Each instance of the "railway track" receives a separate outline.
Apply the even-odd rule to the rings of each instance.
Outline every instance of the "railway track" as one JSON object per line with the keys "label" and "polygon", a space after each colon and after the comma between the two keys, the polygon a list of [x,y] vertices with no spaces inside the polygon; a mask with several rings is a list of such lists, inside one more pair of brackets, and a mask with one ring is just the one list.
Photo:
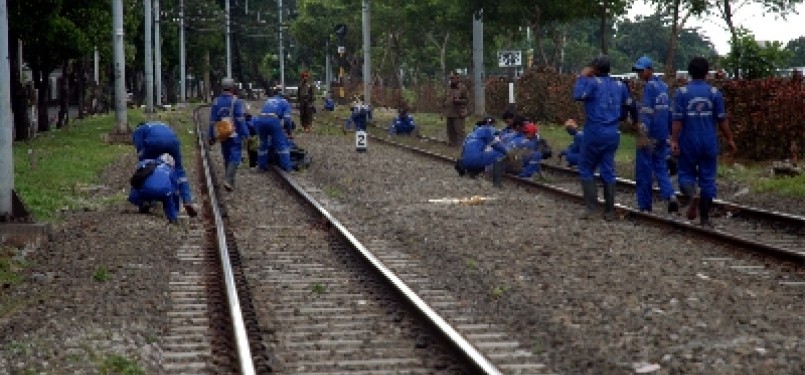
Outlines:
{"label": "railway track", "polygon": [[[185,311],[173,311],[172,315],[182,319],[184,331],[207,334],[184,337],[185,351],[172,354],[181,364],[169,365],[177,373],[410,374],[549,374],[546,365],[538,362],[531,352],[494,325],[477,322],[473,312],[462,308],[463,304],[446,291],[432,285],[415,260],[376,239],[364,246],[312,194],[321,193],[321,189],[298,182],[279,170],[269,174],[255,173],[240,177],[240,184],[253,187],[239,190],[238,199],[219,197],[214,180],[214,158],[202,149],[201,161],[206,171],[205,188],[214,228],[210,230],[221,265],[211,267],[221,271],[208,273],[213,279],[204,282],[196,275],[188,275],[175,284],[188,288],[176,294],[186,297]],[[205,295],[200,284],[206,284],[208,294],[226,296],[226,302]],[[219,313],[205,319],[203,305]],[[198,254],[190,253],[188,261],[199,261]],[[226,291],[216,292],[216,285]],[[206,345],[189,345],[193,341]]]}
{"label": "railway track", "polygon": [[[685,229],[717,240],[768,253],[801,263],[805,257],[805,217],[755,208],[721,200],[714,201],[712,219],[717,229],[704,228],[679,216],[660,213],[665,207],[656,193],[654,206],[657,213],[646,213],[638,211],[633,205],[635,199],[634,182],[620,177],[617,182],[616,209],[621,218],[633,218]],[[568,198],[583,202],[576,170],[543,162],[543,173],[548,177],[539,181],[522,179],[508,174],[507,179],[511,182],[550,191]],[[447,144],[442,140],[420,135],[416,138],[405,137],[371,136],[375,140],[416,152],[444,162],[453,163],[456,157],[443,155]]]}

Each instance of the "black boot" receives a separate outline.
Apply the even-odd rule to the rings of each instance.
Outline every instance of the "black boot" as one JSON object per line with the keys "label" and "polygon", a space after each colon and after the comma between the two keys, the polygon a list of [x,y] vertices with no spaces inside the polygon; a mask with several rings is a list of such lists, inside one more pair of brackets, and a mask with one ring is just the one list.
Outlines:
{"label": "black boot", "polygon": [[615,183],[604,183],[604,197],[605,201],[604,220],[611,221],[615,220],[615,206],[614,208],[615,200]]}
{"label": "black boot", "polygon": [[457,160],[454,166],[455,170],[456,170],[460,177],[462,177],[466,174],[466,170],[461,164],[461,159]]}
{"label": "black boot", "polygon": [[503,177],[504,169],[503,161],[495,161],[492,166],[492,180],[493,186],[498,187],[498,188],[502,187],[502,181]]}
{"label": "black boot", "polygon": [[680,190],[684,197],[680,202],[680,208],[683,208],[690,204],[695,196],[696,192],[695,186],[691,185],[680,185]]}
{"label": "black boot", "polygon": [[598,189],[595,180],[589,180],[587,181],[583,181],[581,182],[585,204],[586,208],[580,218],[583,219],[589,219],[593,217],[597,211],[598,199]]}
{"label": "black boot", "polygon": [[710,210],[712,206],[713,198],[700,198],[699,203],[699,207],[700,225],[706,227],[714,227],[710,221]]}
{"label": "black boot", "polygon": [[234,182],[237,169],[237,164],[231,162],[226,165],[224,188],[228,191],[234,190],[234,186],[235,182]]}

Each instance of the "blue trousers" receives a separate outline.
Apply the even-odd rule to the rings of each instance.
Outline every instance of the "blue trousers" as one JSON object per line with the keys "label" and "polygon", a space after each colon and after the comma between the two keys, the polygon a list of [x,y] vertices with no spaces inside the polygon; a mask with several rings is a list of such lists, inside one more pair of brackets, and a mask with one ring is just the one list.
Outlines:
{"label": "blue trousers", "polygon": [[665,142],[662,142],[654,147],[638,148],[636,153],[635,170],[636,192],[638,208],[643,211],[651,211],[653,200],[653,184],[655,176],[659,187],[662,198],[666,200],[673,196],[675,192],[668,173],[667,158],[669,152],[669,148]]}
{"label": "blue trousers", "polygon": [[273,116],[262,116],[254,122],[256,131],[260,142],[258,153],[258,169],[267,171],[269,162],[269,154],[277,154],[280,168],[286,171],[292,170],[292,166],[290,158],[290,146],[285,132],[280,119]]}
{"label": "blue trousers", "polygon": [[597,134],[585,129],[585,135],[583,138],[580,152],[579,169],[580,179],[583,181],[593,180],[596,168],[600,171],[601,180],[605,183],[614,183],[616,179],[615,166],[615,154],[619,146],[620,134],[616,132]]}
{"label": "blue trousers", "polygon": [[693,186],[698,182],[701,198],[706,199],[715,199],[717,192],[716,179],[718,147],[716,141],[698,138],[680,140],[680,154],[678,158],[678,181],[680,186]]}
{"label": "blue trousers", "polygon": [[178,215],[180,199],[177,194],[159,195],[161,196],[151,195],[148,192],[135,189],[131,189],[128,199],[131,203],[141,208],[145,207],[151,204],[152,202],[157,201],[161,202],[163,209],[165,215],[169,221],[174,221],[178,219]]}

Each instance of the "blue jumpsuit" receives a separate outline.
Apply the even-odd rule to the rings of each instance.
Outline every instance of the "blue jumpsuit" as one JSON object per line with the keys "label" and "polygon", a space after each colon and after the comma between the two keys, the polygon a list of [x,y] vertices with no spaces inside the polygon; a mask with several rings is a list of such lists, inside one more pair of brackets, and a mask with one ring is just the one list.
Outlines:
{"label": "blue jumpsuit", "polygon": [[639,125],[648,138],[649,146],[636,149],[635,169],[636,189],[638,208],[642,211],[652,211],[653,195],[652,191],[654,176],[656,176],[662,198],[666,200],[670,199],[675,192],[668,173],[667,160],[669,153],[668,143],[670,116],[670,101],[666,84],[657,77],[653,77],[645,84],[642,102],[640,108],[640,121]]}
{"label": "blue jumpsuit", "polygon": [[468,172],[477,174],[483,171],[486,167],[503,158],[507,153],[503,144],[499,142],[496,138],[497,129],[491,125],[482,125],[477,127],[468,135],[463,144],[461,156],[459,162]]}
{"label": "blue jumpsuit", "polygon": [[258,169],[265,171],[268,169],[269,159],[269,155],[277,154],[279,167],[286,171],[292,171],[292,165],[290,159],[290,146],[282,122],[289,123],[291,119],[291,107],[288,101],[278,94],[277,96],[267,99],[263,106],[259,115],[255,118],[254,123],[260,142],[258,154]]}
{"label": "blue jumpsuit", "polygon": [[630,103],[628,92],[623,83],[608,76],[592,77],[580,76],[576,81],[573,93],[573,98],[578,101],[583,101],[586,115],[584,130],[585,134],[582,140],[579,164],[580,180],[585,181],[593,181],[596,168],[600,170],[601,179],[605,183],[614,183],[616,179],[614,157],[620,142],[619,123],[623,108]]}
{"label": "blue jumpsuit", "polygon": [[407,114],[404,118],[400,116],[394,119],[389,129],[389,134],[410,134],[416,129],[416,125],[412,116]]}
{"label": "blue jumpsuit", "polygon": [[335,102],[330,98],[326,98],[324,101],[324,110],[327,111],[334,111],[335,107]]}
{"label": "blue jumpsuit", "polygon": [[[215,135],[214,131],[215,123],[226,117],[231,117],[235,122],[235,132],[226,140],[221,143],[221,149],[225,165],[232,163],[236,166],[239,165],[242,159],[242,141],[248,138],[249,132],[245,120],[242,102],[233,95],[225,92],[214,100],[210,113],[210,117],[208,131],[208,139],[214,139]],[[234,113],[230,114],[229,111],[231,106]],[[232,106],[232,100],[236,100],[234,106]]]}
{"label": "blue jumpsuit", "polygon": [[156,159],[163,154],[168,153],[174,160],[176,165],[175,170],[177,176],[182,199],[185,205],[192,204],[192,195],[188,180],[183,166],[180,140],[177,135],[167,124],[159,122],[149,122],[140,125],[133,133],[132,138],[133,143],[138,154],[138,159],[141,161],[148,159]]}
{"label": "blue jumpsuit", "polygon": [[151,202],[158,201],[162,203],[163,209],[167,218],[170,222],[174,222],[178,219],[179,201],[179,184],[178,173],[168,164],[159,159],[147,159],[138,162],[137,168],[142,168],[148,163],[157,163],[157,166],[151,175],[146,178],[143,184],[139,189],[132,187],[128,200],[142,209],[149,206]]}
{"label": "blue jumpsuit", "polygon": [[566,160],[569,167],[577,166],[579,162],[580,152],[581,145],[583,140],[583,131],[568,129],[567,128],[567,132],[573,137],[573,142],[564,150],[560,152],[560,156],[564,156]]}
{"label": "blue jumpsuit", "polygon": [[718,146],[717,133],[717,123],[726,119],[726,114],[723,96],[719,91],[702,80],[693,80],[687,86],[677,89],[674,104],[673,121],[682,121],[682,126],[678,141],[680,153],[678,160],[678,181],[681,191],[683,186],[694,186],[697,181],[700,188],[700,195],[702,199],[713,199],[717,195],[716,181]]}
{"label": "blue jumpsuit", "polygon": [[367,122],[372,119],[372,112],[371,108],[367,105],[359,102],[360,103],[354,103],[351,109],[351,113],[349,118],[346,123],[345,128],[349,129],[351,128],[350,124],[354,125],[356,129],[362,131],[366,131]]}
{"label": "blue jumpsuit", "polygon": [[516,143],[516,147],[526,149],[530,151],[523,160],[523,169],[518,175],[518,177],[525,178],[531,178],[534,173],[540,173],[541,167],[542,154],[537,147],[539,138],[535,137],[529,140],[525,137],[521,137],[521,140]]}

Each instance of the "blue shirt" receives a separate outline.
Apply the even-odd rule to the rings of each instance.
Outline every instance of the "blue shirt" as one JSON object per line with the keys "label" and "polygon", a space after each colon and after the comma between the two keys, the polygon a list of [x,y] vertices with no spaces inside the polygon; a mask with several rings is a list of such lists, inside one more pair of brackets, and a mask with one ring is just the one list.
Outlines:
{"label": "blue shirt", "polygon": [[586,126],[600,127],[612,127],[617,129],[624,106],[630,104],[631,102],[627,89],[623,83],[608,76],[594,77],[579,76],[576,81],[573,92],[573,99],[579,101],[583,101],[586,115]]}
{"label": "blue shirt", "polygon": [[[246,125],[242,102],[233,95],[226,92],[214,100],[213,104],[210,111],[210,120],[208,130],[208,135],[209,139],[215,139],[215,123],[226,117],[231,117],[235,124],[235,132],[229,137],[231,139],[240,137],[244,139],[249,137],[249,132]],[[231,109],[233,113],[230,113],[230,107]]]}
{"label": "blue shirt", "polygon": [[673,120],[682,122],[682,127],[680,135],[680,141],[693,137],[710,139],[717,143],[717,130],[716,123],[726,119],[726,114],[723,96],[719,91],[702,80],[693,80],[687,85],[677,89],[674,100]]}
{"label": "blue shirt", "polygon": [[291,113],[292,111],[290,103],[281,95],[276,96],[267,99],[263,106],[261,110],[261,115],[275,115],[279,118],[287,121],[291,121]]}
{"label": "blue shirt", "polygon": [[176,134],[167,124],[159,122],[148,122],[136,128],[132,135],[132,142],[139,155],[146,145],[146,140],[151,139],[174,140],[178,143],[178,137]]}
{"label": "blue shirt", "polygon": [[670,129],[670,101],[666,84],[656,76],[653,76],[646,84],[644,88],[642,102],[640,108],[640,123],[645,125],[645,130],[648,137],[659,140],[664,140],[668,138]]}

